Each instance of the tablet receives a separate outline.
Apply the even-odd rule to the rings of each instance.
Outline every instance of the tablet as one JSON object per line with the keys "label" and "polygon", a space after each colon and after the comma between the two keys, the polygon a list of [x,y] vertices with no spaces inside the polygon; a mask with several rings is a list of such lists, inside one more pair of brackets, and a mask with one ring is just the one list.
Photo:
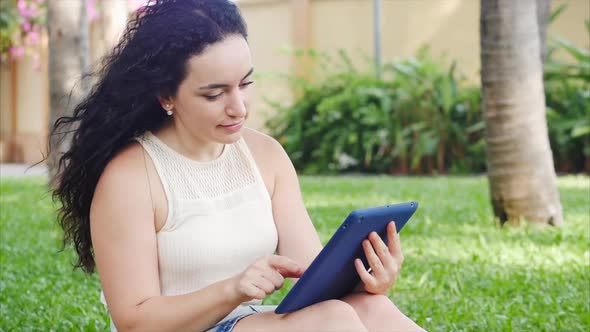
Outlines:
{"label": "tablet", "polygon": [[414,201],[398,204],[355,210],[350,213],[322,250],[275,310],[276,314],[285,314],[322,301],[341,298],[351,292],[361,280],[354,264],[355,258],[361,258],[365,266],[369,266],[362,247],[362,242],[372,231],[376,231],[387,245],[386,225],[394,220],[398,234],[417,208],[419,203]]}

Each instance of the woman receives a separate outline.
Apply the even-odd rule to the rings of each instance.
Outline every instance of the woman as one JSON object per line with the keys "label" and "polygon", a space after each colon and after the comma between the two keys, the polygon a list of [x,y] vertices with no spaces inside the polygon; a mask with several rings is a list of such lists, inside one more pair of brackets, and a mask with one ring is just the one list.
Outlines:
{"label": "woman", "polygon": [[261,300],[281,287],[285,277],[297,279],[321,250],[321,243],[302,202],[296,173],[286,153],[274,139],[244,126],[249,110],[253,69],[245,24],[236,6],[228,0],[169,0],[150,3],[128,26],[121,40],[106,60],[98,81],[87,99],[77,106],[73,116],[59,119],[53,129],[53,135],[77,125],[71,147],[60,160],[61,170],[54,195],[63,203],[60,218],[66,241],[72,241],[79,257],[78,266],[91,274],[97,266],[113,329],[124,331],[306,331],[408,331],[421,329],[400,312],[384,294],[393,285],[402,262],[398,235],[390,224],[388,244],[371,235],[364,245],[372,270],[370,274],[361,263],[356,266],[363,282],[354,293],[340,300],[325,301],[286,315],[275,315],[273,306],[261,306]]}

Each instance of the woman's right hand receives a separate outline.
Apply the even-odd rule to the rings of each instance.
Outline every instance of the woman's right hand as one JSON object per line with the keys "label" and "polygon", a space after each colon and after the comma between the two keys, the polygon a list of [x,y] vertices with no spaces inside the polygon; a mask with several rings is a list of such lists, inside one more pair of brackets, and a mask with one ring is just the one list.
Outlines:
{"label": "woman's right hand", "polygon": [[261,299],[271,294],[282,287],[285,278],[299,278],[303,273],[303,269],[291,259],[284,256],[272,255],[261,258],[249,266],[241,273],[229,279],[230,291],[235,299],[241,303],[247,301],[255,299]]}

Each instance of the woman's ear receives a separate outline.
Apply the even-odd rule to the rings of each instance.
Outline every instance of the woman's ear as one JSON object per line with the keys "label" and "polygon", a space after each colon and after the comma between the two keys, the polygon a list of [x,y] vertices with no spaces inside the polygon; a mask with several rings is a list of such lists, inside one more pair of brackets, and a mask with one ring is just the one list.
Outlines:
{"label": "woman's ear", "polygon": [[172,111],[173,107],[174,109],[174,104],[171,98],[157,97],[158,100],[162,108],[166,111]]}

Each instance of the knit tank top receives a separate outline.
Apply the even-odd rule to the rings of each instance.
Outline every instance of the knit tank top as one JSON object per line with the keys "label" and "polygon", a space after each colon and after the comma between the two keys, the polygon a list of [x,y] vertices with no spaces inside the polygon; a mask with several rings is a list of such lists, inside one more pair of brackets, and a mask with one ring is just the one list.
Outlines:
{"label": "knit tank top", "polygon": [[[270,197],[256,164],[243,138],[232,144],[225,145],[222,153],[217,159],[207,162],[198,162],[181,155],[148,131],[136,139],[143,147],[153,161],[166,195],[168,203],[168,213],[165,223],[157,235],[157,246],[161,295],[178,295],[195,291],[240,273],[260,257],[273,254],[277,248],[278,238],[273,216]],[[247,304],[261,303],[259,301],[252,301]]]}

